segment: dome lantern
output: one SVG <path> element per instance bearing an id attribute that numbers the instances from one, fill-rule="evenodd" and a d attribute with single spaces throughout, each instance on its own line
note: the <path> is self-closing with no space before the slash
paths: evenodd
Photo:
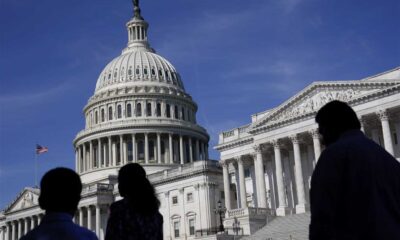
<path id="1" fill-rule="evenodd" d="M 148 24 L 141 15 L 141 11 L 139 5 L 139 0 L 133 0 L 134 10 L 134 15 L 133 17 L 126 25 L 128 33 L 128 41 L 127 48 L 125 48 L 122 52 L 123 54 L 132 50 L 142 50 L 146 51 L 155 52 L 150 46 L 147 39 L 147 30 L 149 25 Z"/>

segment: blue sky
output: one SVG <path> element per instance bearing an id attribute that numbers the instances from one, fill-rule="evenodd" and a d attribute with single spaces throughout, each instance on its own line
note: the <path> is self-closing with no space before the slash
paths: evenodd
<path id="1" fill-rule="evenodd" d="M 250 123 L 250 115 L 276 106 L 312 82 L 319 80 L 345 80 L 358 79 L 400 66 L 399 0 L 330 0 L 252 0 L 248 1 L 178 0 L 159 1 L 141 0 L 142 14 L 150 24 L 149 37 L 151 45 L 177 68 L 183 78 L 186 89 L 200 106 L 197 116 L 199 123 L 206 128 L 211 136 L 210 146 L 215 146 L 220 131 Z M 0 203 L 0 208 L 11 202 L 23 188 L 34 184 L 34 149 L 36 142 L 48 146 L 51 151 L 39 157 L 39 177 L 47 170 L 56 166 L 74 167 L 74 158 L 72 141 L 76 133 L 84 127 L 82 108 L 93 93 L 98 76 L 104 66 L 126 46 L 127 36 L 125 25 L 132 15 L 131 1 L 91 0 L 1 0 L 0 5 Z M 218 160 L 218 153 L 212 150 L 209 156 Z"/>

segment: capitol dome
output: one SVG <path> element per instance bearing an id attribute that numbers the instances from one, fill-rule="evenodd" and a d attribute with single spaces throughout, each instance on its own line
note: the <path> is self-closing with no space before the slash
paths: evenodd
<path id="1" fill-rule="evenodd" d="M 197 105 L 185 90 L 181 77 L 172 64 L 150 47 L 147 37 L 148 24 L 141 15 L 139 6 L 135 6 L 133 18 L 126 25 L 128 32 L 128 42 L 127 46 L 120 55 L 107 64 L 98 77 L 94 93 L 83 110 L 86 122 L 85 129 L 79 132 L 74 140 L 74 146 L 76 150 L 76 162 L 77 170 L 81 176 L 83 183 L 88 183 L 105 180 L 109 175 L 116 175 L 119 168 L 126 163 L 135 162 L 142 164 L 148 173 L 166 170 L 172 167 L 196 161 L 208 159 L 208 146 L 209 136 L 205 129 L 196 123 Z"/>

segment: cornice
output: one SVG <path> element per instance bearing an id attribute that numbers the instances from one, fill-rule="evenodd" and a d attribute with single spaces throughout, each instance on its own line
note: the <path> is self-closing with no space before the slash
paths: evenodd
<path id="1" fill-rule="evenodd" d="M 191 125 L 165 124 L 168 122 L 162 122 L 162 121 L 150 123 L 140 123 L 136 125 L 133 125 L 134 121 L 130 121 L 124 124 L 118 123 L 113 123 L 108 126 L 101 128 L 102 127 L 91 128 L 83 130 L 78 133 L 73 141 L 74 145 L 82 139 L 96 134 L 105 133 L 113 131 L 124 130 L 128 129 L 133 130 L 138 130 L 143 129 L 143 132 L 148 132 L 150 127 L 154 129 L 149 130 L 155 132 L 159 131 L 169 133 L 174 133 L 179 132 L 180 129 L 187 131 L 196 133 L 203 136 L 209 142 L 209 136 L 206 130 L 200 126 L 196 124 L 195 126 Z"/>
<path id="2" fill-rule="evenodd" d="M 237 147 L 246 145 L 251 144 L 254 142 L 253 136 L 248 136 L 248 137 L 240 139 L 234 140 L 234 141 L 222 144 L 220 144 L 214 147 L 215 150 L 221 151 L 230 149 L 235 148 Z"/>

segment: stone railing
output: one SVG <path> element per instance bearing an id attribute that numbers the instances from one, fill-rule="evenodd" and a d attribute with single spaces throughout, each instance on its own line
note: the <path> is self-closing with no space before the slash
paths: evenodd
<path id="1" fill-rule="evenodd" d="M 94 183 L 96 184 L 87 185 L 83 187 L 82 191 L 82 195 L 84 195 L 92 193 L 105 193 L 109 192 L 112 193 L 114 188 L 114 185 L 112 184 L 98 183 Z"/>
<path id="2" fill-rule="evenodd" d="M 251 134 L 247 133 L 248 128 L 249 130 L 250 124 L 248 124 L 243 126 L 227 131 L 223 132 L 219 134 L 219 144 L 221 144 L 236 140 L 243 137 L 250 136 L 250 135 Z"/>
<path id="3" fill-rule="evenodd" d="M 148 179 L 153 183 L 175 177 L 181 175 L 193 173 L 197 171 L 201 171 L 209 169 L 220 170 L 219 162 L 217 161 L 208 160 L 205 160 L 201 161 L 194 161 L 193 163 L 189 163 L 179 166 L 175 168 L 165 170 L 148 175 Z"/>
<path id="4" fill-rule="evenodd" d="M 246 208 L 232 209 L 227 211 L 227 216 L 228 218 L 246 216 L 257 216 L 261 215 L 266 216 L 268 212 L 269 214 L 269 209 L 263 208 L 256 208 L 250 207 Z"/>
<path id="5" fill-rule="evenodd" d="M 134 125 L 176 125 L 189 128 L 201 132 L 206 133 L 205 129 L 197 124 L 186 121 L 176 119 L 164 118 L 142 118 L 138 119 L 124 119 L 106 122 L 96 124 L 92 126 L 87 127 L 86 129 L 82 130 L 77 134 L 76 139 L 78 139 L 83 136 L 91 133 L 112 128 L 121 128 L 128 127 Z"/>

